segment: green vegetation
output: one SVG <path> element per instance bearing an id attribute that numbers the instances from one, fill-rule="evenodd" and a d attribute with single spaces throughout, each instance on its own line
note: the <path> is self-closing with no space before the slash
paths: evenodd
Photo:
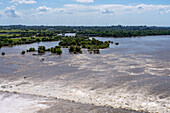
<path id="1" fill-rule="evenodd" d="M 25 53 L 25 51 L 22 51 L 21 54 L 24 55 Z"/>
<path id="2" fill-rule="evenodd" d="M 10 39 L 8 38 L 0 39 L 0 47 L 6 46 L 10 46 L 24 44 L 28 44 L 37 42 L 41 42 L 42 40 L 42 42 L 49 41 L 57 41 L 61 39 L 61 37 L 57 36 L 55 37 L 31 37 L 17 38 Z"/>
<path id="3" fill-rule="evenodd" d="M 51 53 L 56 53 L 57 55 L 61 55 L 62 53 L 62 52 L 61 48 L 53 48 L 52 46 L 51 51 Z"/>
<path id="4" fill-rule="evenodd" d="M 34 47 L 33 49 L 32 47 L 28 49 L 27 52 L 32 52 L 36 51 Z"/>
<path id="5" fill-rule="evenodd" d="M 40 54 L 44 54 L 46 50 L 45 46 L 39 46 L 38 49 L 38 53 Z"/>
<path id="6" fill-rule="evenodd" d="M 80 47 L 81 46 L 77 46 L 71 45 L 69 49 L 69 52 L 72 53 L 77 54 L 78 53 L 82 53 L 82 51 Z"/>
<path id="7" fill-rule="evenodd" d="M 123 26 L 119 25 L 115 26 L 32 26 L 16 25 L 13 25 L 9 26 L 0 26 L 0 41 L 1 41 L 6 38 L 11 39 L 11 38 L 30 37 L 51 37 L 49 38 L 55 37 L 58 35 L 56 34 L 65 33 L 77 33 L 78 36 L 92 36 L 111 37 L 127 37 L 138 36 L 157 35 L 170 35 L 170 27 L 165 27 L 147 26 Z M 49 39 L 47 40 L 52 40 L 50 39 Z M 39 40 L 38 38 L 37 41 Z"/>
<path id="8" fill-rule="evenodd" d="M 62 53 L 61 46 L 57 46 L 46 49 L 46 47 L 44 46 L 38 46 L 38 50 L 37 50 L 39 55 L 44 54 L 46 53 L 44 52 L 49 52 L 54 53 L 58 55 L 61 55 Z M 32 52 L 36 51 L 35 48 L 30 48 L 26 51 L 28 52 Z"/>
<path id="9" fill-rule="evenodd" d="M 103 49 L 108 48 L 110 43 L 114 43 L 115 45 L 119 45 L 119 43 L 111 41 L 105 41 L 105 42 L 97 40 L 94 38 L 90 39 L 89 36 L 111 37 L 132 37 L 137 36 L 158 35 L 170 35 L 170 27 L 160 27 L 150 26 L 152 27 L 144 26 L 120 26 L 122 25 L 114 26 L 30 26 L 16 25 L 13 25 L 9 26 L 0 26 L 0 48 L 4 46 L 10 46 L 24 44 L 28 44 L 37 42 L 52 41 L 60 41 L 59 46 L 54 47 L 50 48 L 47 48 L 43 46 L 39 46 L 37 51 L 35 48 L 30 48 L 26 51 L 29 52 L 33 52 L 38 51 L 39 54 L 44 54 L 45 52 L 49 52 L 60 55 L 62 52 L 61 47 L 66 48 L 68 48 L 70 53 L 75 53 L 73 54 L 82 53 L 82 48 L 87 49 L 88 49 L 89 53 L 100 54 L 100 49 Z M 58 36 L 59 33 L 77 33 L 76 37 L 72 37 Z M 25 54 L 24 50 L 23 52 L 22 50 L 21 54 Z M 5 55 L 4 51 L 1 55 Z"/>
<path id="10" fill-rule="evenodd" d="M 65 47 L 70 46 L 69 48 L 69 52 L 77 54 L 75 53 L 82 53 L 81 48 L 85 48 L 89 50 L 89 51 L 93 51 L 94 54 L 98 54 L 100 53 L 99 49 L 101 49 L 108 48 L 109 46 L 109 42 L 105 41 L 105 42 L 97 40 L 94 38 L 90 39 L 87 37 L 65 37 L 60 41 L 59 45 Z M 111 41 L 110 42 L 111 44 Z"/>
<path id="11" fill-rule="evenodd" d="M 159 35 L 170 35 L 170 30 L 152 30 L 136 31 L 109 31 L 105 30 L 101 31 L 87 30 L 89 31 L 82 31 L 78 32 L 78 35 L 85 36 L 92 36 L 107 37 L 131 37 L 140 36 L 144 36 Z"/>
<path id="12" fill-rule="evenodd" d="M 109 42 L 105 41 L 105 42 L 97 40 L 94 38 L 93 37 L 91 41 L 88 37 L 65 37 L 60 41 L 59 45 L 64 47 L 67 46 L 73 46 L 71 45 L 76 46 L 81 46 L 82 48 L 93 49 L 91 50 L 96 49 L 101 49 L 108 48 L 109 46 Z"/>
<path id="13" fill-rule="evenodd" d="M 0 53 L 2 54 L 3 57 L 5 54 L 5 52 Z"/>
<path id="14" fill-rule="evenodd" d="M 170 35 L 170 27 L 160 27 L 150 26 L 152 27 L 144 26 L 120 26 L 122 25 L 114 26 L 30 26 L 16 25 L 13 25 L 9 26 L 0 26 L 0 47 L 7 46 L 11 46 L 21 44 L 28 44 L 36 42 L 47 41 L 56 41 L 61 40 L 65 37 L 57 36 L 57 34 L 62 33 L 77 33 L 78 38 L 79 37 L 87 36 L 87 37 L 91 36 L 110 37 L 131 37 L 138 36 L 157 35 Z M 106 45 L 102 45 L 92 44 L 96 46 L 90 47 L 92 45 L 90 44 L 88 39 L 84 40 L 80 38 L 79 38 L 81 40 L 76 39 L 69 42 L 65 40 L 64 42 L 63 40 L 62 46 L 66 48 L 71 45 L 82 46 L 82 48 L 94 48 L 99 49 L 105 48 L 108 46 Z M 114 42 L 110 42 L 108 43 L 112 43 Z M 101 47 L 96 47 L 99 46 Z"/>

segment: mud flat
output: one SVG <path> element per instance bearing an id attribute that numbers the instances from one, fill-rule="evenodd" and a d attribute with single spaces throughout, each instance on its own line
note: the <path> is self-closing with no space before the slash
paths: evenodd
<path id="1" fill-rule="evenodd" d="M 28 95 L 34 95 L 42 97 L 49 99 L 53 98 L 61 100 L 65 100 L 66 102 L 67 110 L 71 112 L 85 112 L 92 108 L 92 113 L 100 112 L 115 112 L 113 108 L 119 108 L 118 111 L 122 112 L 128 112 L 127 110 L 137 111 L 142 112 L 153 112 L 166 113 L 170 112 L 170 56 L 168 52 L 169 47 L 165 47 L 160 49 L 155 46 L 157 49 L 151 52 L 145 51 L 136 52 L 130 48 L 126 48 L 128 50 L 118 51 L 114 48 L 107 49 L 105 50 L 101 50 L 102 54 L 98 55 L 81 54 L 73 55 L 65 54 L 61 56 L 50 55 L 34 56 L 30 53 L 25 55 L 15 54 L 11 54 L 4 56 L 0 56 L 0 91 L 5 92 L 5 91 L 18 93 Z M 38 109 L 39 112 L 61 112 L 65 112 L 66 108 L 62 104 L 58 104 L 54 102 L 55 103 L 49 106 L 43 104 L 44 108 Z M 128 109 L 124 111 L 121 111 L 121 109 Z M 169 40 L 164 41 L 168 43 Z M 67 103 L 69 101 L 73 103 Z M 42 58 L 44 59 L 42 62 Z M 168 54 L 161 54 L 166 53 Z"/>

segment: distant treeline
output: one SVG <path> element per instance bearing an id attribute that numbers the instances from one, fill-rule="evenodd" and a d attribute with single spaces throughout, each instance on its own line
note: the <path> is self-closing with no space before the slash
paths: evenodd
<path id="1" fill-rule="evenodd" d="M 170 29 L 168 30 L 152 30 L 136 31 L 99 31 L 101 32 L 97 31 L 88 30 L 90 31 L 84 31 L 78 32 L 78 35 L 88 36 L 92 36 L 107 37 L 130 37 L 141 36 L 145 36 L 160 35 L 170 35 Z"/>
<path id="2" fill-rule="evenodd" d="M 148 26 L 124 26 L 120 25 L 114 26 L 33 26 L 17 25 L 12 25 L 8 26 L 0 26 L 0 30 L 6 29 L 5 30 L 9 29 L 7 30 L 13 29 L 28 31 L 32 30 L 33 31 L 39 31 L 46 30 L 50 28 L 52 28 L 56 30 L 56 31 L 61 33 L 66 32 L 71 32 L 91 30 L 94 31 L 121 31 L 121 30 L 126 31 L 136 31 L 151 30 L 166 30 L 170 29 L 170 27 L 164 27 Z"/>
<path id="3" fill-rule="evenodd" d="M 12 25 L 8 26 L 0 26 L 0 39 L 9 38 L 26 37 L 30 37 L 34 36 L 39 37 L 52 37 L 62 33 L 77 33 L 77 36 L 92 36 L 109 37 L 127 37 L 138 36 L 157 35 L 170 35 L 170 27 L 165 27 L 147 26 L 123 26 L 119 25 L 115 26 L 34 26 L 16 25 Z"/>

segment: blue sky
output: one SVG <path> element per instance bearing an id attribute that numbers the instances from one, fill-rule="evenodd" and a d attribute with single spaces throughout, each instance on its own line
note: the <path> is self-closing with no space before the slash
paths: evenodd
<path id="1" fill-rule="evenodd" d="M 170 0 L 0 0 L 0 25 L 14 25 L 18 24 L 31 25 L 94 25 L 119 25 L 117 24 L 126 25 L 146 25 L 153 26 L 151 25 L 158 26 L 170 26 Z"/>

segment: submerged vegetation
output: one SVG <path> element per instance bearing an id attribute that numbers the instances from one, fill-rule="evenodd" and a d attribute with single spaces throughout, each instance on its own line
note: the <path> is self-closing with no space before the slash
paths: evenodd
<path id="1" fill-rule="evenodd" d="M 38 50 L 37 50 L 39 55 L 45 54 L 45 52 L 49 52 L 54 53 L 58 55 L 61 55 L 62 53 L 61 47 L 59 46 L 52 47 L 47 49 L 46 48 L 45 46 L 38 46 Z M 34 47 L 33 49 L 32 47 L 28 49 L 27 52 L 35 52 L 36 51 Z"/>
<path id="2" fill-rule="evenodd" d="M 25 51 L 22 51 L 21 54 L 24 55 L 25 53 Z"/>
<path id="3" fill-rule="evenodd" d="M 72 45 L 69 47 L 69 52 L 72 53 L 77 54 L 78 53 L 82 53 L 81 47 L 80 46 L 76 46 Z"/>
<path id="4" fill-rule="evenodd" d="M 60 41 L 59 45 L 64 47 L 73 46 L 79 47 L 80 46 L 81 48 L 85 48 L 90 50 L 97 49 L 101 49 L 108 48 L 109 46 L 109 42 L 105 41 L 105 42 L 97 40 L 94 38 L 90 39 L 87 37 L 65 37 Z"/>
<path id="5" fill-rule="evenodd" d="M 0 48 L 4 46 L 11 46 L 23 44 L 28 44 L 37 42 L 54 41 L 60 41 L 59 46 L 54 47 L 46 49 L 47 48 L 43 46 L 39 46 L 37 51 L 35 48 L 30 48 L 25 51 L 30 52 L 38 52 L 38 54 L 43 54 L 46 52 L 51 52 L 51 53 L 60 55 L 62 52 L 61 47 L 64 48 L 68 48 L 69 52 L 72 53 L 77 54 L 81 54 L 82 53 L 82 49 L 87 49 L 91 55 L 92 53 L 96 54 L 100 54 L 100 49 L 103 49 L 108 48 L 110 43 L 114 43 L 115 45 L 119 45 L 119 43 L 117 43 L 110 41 L 105 41 L 105 42 L 97 40 L 94 38 L 90 39 L 89 36 L 111 37 L 132 37 L 136 36 L 157 35 L 170 35 L 170 27 L 160 27 L 150 26 L 152 27 L 144 26 L 120 26 L 122 25 L 114 26 L 30 26 L 14 25 L 12 26 L 0 26 Z M 73 37 L 69 37 L 65 35 L 62 35 L 66 33 L 76 33 L 77 35 Z M 24 50 L 23 52 L 22 50 L 21 54 L 25 54 Z M 5 52 L 0 54 L 5 55 Z"/>
<path id="6" fill-rule="evenodd" d="M 5 52 L 0 53 L 2 54 L 3 57 L 5 54 Z"/>
<path id="7" fill-rule="evenodd" d="M 82 48 L 84 49 L 88 49 L 89 53 L 92 54 L 92 53 L 96 54 L 100 54 L 100 50 L 98 49 L 102 49 L 110 47 L 109 46 L 109 42 L 112 43 L 114 42 L 109 41 L 105 41 L 105 42 L 97 40 L 94 38 L 91 39 L 87 37 L 61 37 L 59 44 L 59 46 L 52 47 L 47 49 L 45 46 L 39 46 L 37 51 L 34 47 L 33 49 L 32 47 L 27 50 L 27 52 L 33 52 L 38 51 L 38 54 L 44 54 L 45 52 L 49 52 L 54 53 L 59 55 L 63 54 L 62 53 L 61 47 L 66 48 L 68 48 L 69 52 L 75 54 L 79 54 L 77 53 L 81 54 L 82 52 Z"/>

